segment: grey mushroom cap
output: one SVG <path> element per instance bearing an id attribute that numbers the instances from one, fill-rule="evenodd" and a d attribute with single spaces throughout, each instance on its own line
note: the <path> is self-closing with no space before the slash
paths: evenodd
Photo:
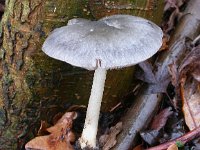
<path id="1" fill-rule="evenodd" d="M 133 65 L 143 61 L 149 58 L 153 55 L 158 51 L 162 44 L 162 40 L 163 34 L 162 30 L 155 24 L 148 20 L 142 18 L 129 15 L 114 15 L 107 17 L 103 18 L 97 21 L 92 21 L 85 19 L 80 18 L 70 20 L 67 26 L 55 29 L 48 37 L 45 41 L 43 45 L 42 49 L 47 55 L 51 57 L 59 60 L 64 61 L 72 65 L 84 68 L 90 70 L 94 70 L 98 67 L 107 69 L 120 68 Z M 101 62 L 98 65 L 97 62 Z"/>

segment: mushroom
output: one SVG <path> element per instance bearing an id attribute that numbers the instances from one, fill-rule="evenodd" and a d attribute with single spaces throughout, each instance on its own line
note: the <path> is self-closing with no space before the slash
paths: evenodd
<path id="1" fill-rule="evenodd" d="M 96 148 L 96 139 L 98 124 L 100 110 L 107 70 L 121 68 L 131 66 L 148 59 L 158 51 L 162 44 L 162 38 L 163 34 L 160 28 L 152 22 L 142 18 L 129 15 L 112 15 L 114 16 L 105 17 L 97 21 L 92 21 L 79 18 L 70 20 L 66 26 L 56 29 L 49 35 L 43 45 L 42 50 L 49 56 L 59 60 L 64 61 L 72 65 L 84 68 L 90 70 L 95 70 L 91 92 L 88 105 L 84 128 L 81 137 L 79 141 L 82 148 L 88 147 L 92 148 Z"/>

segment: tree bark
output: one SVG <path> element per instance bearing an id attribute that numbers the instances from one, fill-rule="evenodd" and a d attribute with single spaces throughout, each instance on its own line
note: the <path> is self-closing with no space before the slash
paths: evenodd
<path id="1" fill-rule="evenodd" d="M 59 109 L 64 108 L 65 101 L 61 98 L 63 94 L 59 94 L 61 88 L 62 89 L 69 88 L 69 79 L 61 79 L 68 77 L 67 73 L 77 73 L 72 66 L 66 65 L 65 63 L 50 59 L 42 53 L 41 46 L 47 34 L 54 28 L 60 26 L 65 25 L 68 19 L 80 13 L 84 6 L 84 2 L 74 1 L 64 1 L 60 0 L 56 1 L 52 0 L 47 1 L 39 0 L 8 0 L 6 3 L 6 9 L 2 20 L 3 42 L 1 50 L 1 72 L 2 76 L 1 80 L 0 99 L 0 149 L 21 149 L 26 141 L 31 137 L 35 127 L 35 123 L 42 119 L 48 120 L 49 114 L 55 114 Z M 68 87 L 67 87 L 60 82 L 67 83 Z M 62 90 L 61 93 L 65 94 Z"/>
<path id="2" fill-rule="evenodd" d="M 46 120 L 51 120 L 55 113 L 65 110 L 69 102 L 87 104 L 91 87 L 91 81 L 93 76 L 93 72 L 73 67 L 65 63 L 50 58 L 41 51 L 42 44 L 47 36 L 54 28 L 66 25 L 67 20 L 75 17 L 92 18 L 97 18 L 91 6 L 94 1 L 67 0 L 7 0 L 1 27 L 3 42 L 0 52 L 0 79 L 1 77 L 0 84 L 1 85 L 0 92 L 0 149 L 23 149 L 24 144 L 34 135 L 37 126 L 36 125 L 41 119 Z M 105 89 L 103 106 L 104 110 L 107 110 L 119 101 L 121 96 L 127 92 L 132 80 L 133 72 L 133 67 L 121 70 L 108 72 L 108 76 Z M 114 8 L 115 9 L 119 10 L 114 13 L 124 13 L 129 10 Z M 108 10 L 113 8 L 107 8 L 103 16 L 110 14 Z M 147 4 L 154 1 L 152 0 L 145 0 Z M 99 5 L 104 5 L 103 1 L 99 1 Z M 148 11 L 152 11 L 153 9 L 149 7 Z"/>

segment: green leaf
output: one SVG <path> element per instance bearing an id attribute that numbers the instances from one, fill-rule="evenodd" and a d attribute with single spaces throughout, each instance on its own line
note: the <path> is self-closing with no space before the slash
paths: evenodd
<path id="1" fill-rule="evenodd" d="M 178 148 L 180 148 L 184 147 L 184 143 L 180 141 L 176 141 L 176 144 Z"/>

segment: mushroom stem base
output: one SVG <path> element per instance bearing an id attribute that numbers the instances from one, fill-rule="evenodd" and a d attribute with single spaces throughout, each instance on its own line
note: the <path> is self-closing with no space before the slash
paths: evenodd
<path id="1" fill-rule="evenodd" d="M 103 96 L 104 86 L 106 78 L 106 73 L 107 73 L 106 69 L 98 68 L 95 71 L 94 75 L 92 88 L 91 90 L 91 94 L 89 100 L 87 111 L 84 128 L 82 134 L 81 138 L 79 140 L 80 145 L 82 149 L 86 147 L 95 148 L 96 146 L 96 139 L 98 124 L 99 117 L 101 104 L 102 98 Z"/>

